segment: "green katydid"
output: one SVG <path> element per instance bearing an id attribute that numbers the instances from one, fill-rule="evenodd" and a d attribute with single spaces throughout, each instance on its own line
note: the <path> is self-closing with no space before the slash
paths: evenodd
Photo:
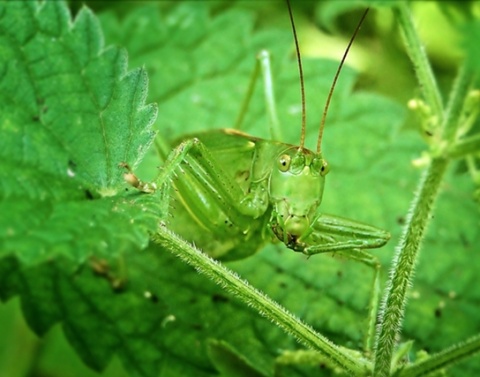
<path id="1" fill-rule="evenodd" d="M 302 96 L 302 125 L 300 147 L 276 141 L 260 139 L 233 129 L 211 130 L 185 139 L 169 154 L 169 148 L 159 139 L 156 144 L 158 152 L 166 160 L 156 181 L 168 198 L 171 211 L 165 225 L 172 231 L 213 257 L 225 260 L 244 258 L 256 252 L 266 241 L 279 240 L 292 250 L 308 255 L 331 252 L 362 262 L 375 269 L 374 290 L 370 304 L 369 340 L 372 338 L 375 322 L 375 311 L 378 304 L 378 261 L 364 249 L 381 247 L 390 239 L 389 232 L 351 220 L 323 213 L 320 208 L 328 165 L 322 154 L 321 143 L 326 115 L 336 82 L 350 47 L 367 13 L 362 18 L 349 43 L 337 71 L 327 99 L 320 127 L 316 153 L 305 147 L 305 104 L 302 68 L 299 49 L 291 8 L 287 1 L 297 54 Z M 267 107 L 275 134 L 277 122 L 268 54 L 262 51 L 257 62 L 256 72 L 262 67 Z M 130 171 L 126 176 L 127 181 L 141 190 L 149 192 L 158 185 L 143 184 Z"/>
<path id="2" fill-rule="evenodd" d="M 167 158 L 157 181 L 175 188 L 174 207 L 167 225 L 174 231 L 198 246 L 213 257 L 225 259 L 237 259 L 254 253 L 259 247 L 258 239 L 269 240 L 272 235 L 291 249 L 310 255 L 326 252 L 342 252 L 381 247 L 389 240 L 389 232 L 351 220 L 322 213 L 320 208 L 328 165 L 322 154 L 321 143 L 326 115 L 335 84 L 349 49 L 366 14 L 362 19 L 352 37 L 338 69 L 328 97 L 321 123 L 316 152 L 305 148 L 305 105 L 302 69 L 297 38 L 290 7 L 289 7 L 298 59 L 302 92 L 303 116 L 300 146 L 289 145 L 281 142 L 256 138 L 232 129 L 207 131 L 182 141 Z M 264 77 L 267 105 L 273 124 L 277 124 L 270 75 L 268 54 L 262 51 L 256 65 L 261 64 Z M 184 222 L 194 223 L 198 230 L 185 234 Z M 166 157 L 168 148 L 159 141 L 156 146 L 160 154 Z"/>

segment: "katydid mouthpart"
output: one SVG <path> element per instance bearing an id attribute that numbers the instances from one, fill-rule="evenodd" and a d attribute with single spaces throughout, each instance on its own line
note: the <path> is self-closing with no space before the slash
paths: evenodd
<path id="1" fill-rule="evenodd" d="M 260 139 L 233 129 L 208 131 L 186 138 L 171 152 L 161 139 L 156 141 L 157 152 L 166 160 L 156 180 L 158 186 L 170 200 L 170 213 L 165 225 L 213 257 L 227 260 L 243 258 L 254 253 L 266 242 L 277 239 L 293 250 L 308 255 L 327 252 L 335 252 L 367 263 L 377 265 L 363 249 L 382 247 L 390 237 L 389 232 L 351 220 L 322 213 L 320 208 L 328 165 L 322 154 L 321 142 L 326 116 L 335 85 L 349 49 L 365 17 L 366 11 L 350 41 L 336 73 L 326 104 L 320 127 L 316 153 L 305 147 L 305 97 L 300 52 L 291 8 L 287 1 L 294 38 L 299 69 L 302 98 L 302 123 L 300 147 L 276 141 Z M 275 135 L 277 122 L 268 53 L 262 50 L 257 61 L 257 70 L 261 68 L 264 80 L 267 107 Z M 151 187 L 143 184 L 130 171 L 125 178 L 140 190 L 149 191 Z"/>

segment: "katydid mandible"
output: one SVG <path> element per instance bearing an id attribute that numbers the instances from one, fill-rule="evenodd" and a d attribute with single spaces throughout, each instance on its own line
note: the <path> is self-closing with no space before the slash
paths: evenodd
<path id="1" fill-rule="evenodd" d="M 391 236 L 386 231 L 348 219 L 322 213 L 320 209 L 328 166 L 321 152 L 321 142 L 328 106 L 339 74 L 349 49 L 365 17 L 365 13 L 350 41 L 336 73 L 325 107 L 321 122 L 316 153 L 305 147 L 305 104 L 301 58 L 291 8 L 287 1 L 299 65 L 302 99 L 302 125 L 300 146 L 252 137 L 237 130 L 229 129 L 203 132 L 186 139 L 169 154 L 156 181 L 168 194 L 172 211 L 165 225 L 213 257 L 226 260 L 243 258 L 254 253 L 268 240 L 277 239 L 293 250 L 308 255 L 327 252 L 336 252 L 371 265 L 378 265 L 364 249 L 382 247 Z M 272 124 L 277 123 L 270 77 L 268 54 L 262 51 L 256 64 L 261 66 L 264 77 L 267 104 Z M 126 176 L 135 186 L 146 191 L 151 190 L 129 172 Z M 166 157 L 169 150 L 158 141 L 156 146 L 160 154 Z"/>

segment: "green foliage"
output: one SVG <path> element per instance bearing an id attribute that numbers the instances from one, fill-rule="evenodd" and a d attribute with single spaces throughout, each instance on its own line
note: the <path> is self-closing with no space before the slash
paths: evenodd
<path id="1" fill-rule="evenodd" d="M 87 7 L 80 10 L 73 22 L 66 4 L 55 1 L 0 3 L 0 175 L 0 298 L 5 301 L 19 295 L 23 316 L 36 334 L 44 335 L 59 322 L 67 341 L 90 368 L 103 371 L 116 355 L 131 376 L 227 376 L 238 375 L 281 376 L 330 375 L 330 362 L 297 352 L 303 348 L 292 338 L 161 247 L 148 241 L 164 216 L 160 194 L 141 195 L 124 183 L 122 163 L 127 163 L 146 179 L 155 177 L 159 161 L 150 147 L 156 129 L 160 138 L 173 145 L 180 136 L 211 128 L 233 126 L 259 49 L 266 48 L 272 53 L 275 85 L 280 119 L 285 128 L 285 141 L 297 144 L 300 124 L 298 77 L 286 11 L 274 4 L 225 6 L 220 4 L 124 4 L 104 10 L 99 21 Z M 412 163 L 426 148 L 401 105 L 365 86 L 348 66 L 342 73 L 327 120 L 324 143 L 325 154 L 332 167 L 323 204 L 325 212 L 356 219 L 391 231 L 393 238 L 387 247 L 375 252 L 383 264 L 383 286 L 420 171 Z M 432 354 L 479 332 L 476 246 L 479 242 L 478 207 L 471 198 L 474 185 L 462 169 L 449 170 L 426 238 L 406 311 L 402 340 L 414 340 L 411 356 L 423 349 Z M 306 259 L 279 245 L 271 245 L 250 258 L 227 265 L 337 344 L 361 350 L 373 274 L 366 266 L 325 256 Z M 304 57 L 308 110 L 307 146 L 314 147 L 322 107 L 338 62 Z M 380 77 L 380 91 L 389 86 L 392 98 L 411 97 L 412 87 L 393 87 L 397 66 L 387 57 L 377 57 L 368 43 L 360 38 L 355 47 L 375 62 L 390 61 L 386 75 Z M 245 119 L 245 131 L 259 137 L 269 137 L 260 84 Z M 451 375 L 475 376 L 480 371 L 474 359 L 452 369 Z M 0 347 L 0 373 L 6 371 L 8 348 L 19 339 L 14 332 Z M 61 370 L 37 361 L 35 373 L 60 376 Z M 128 71 L 125 50 L 103 46 L 103 32 L 108 43 L 126 47 L 130 66 L 145 68 Z M 475 40 L 466 36 L 464 47 L 470 56 L 477 56 Z M 271 21 L 259 20 L 256 14 L 275 14 Z M 157 108 L 145 102 L 158 102 L 160 114 L 154 123 Z M 342 11 L 330 4 L 332 17 Z M 304 15 L 298 14 L 299 24 L 306 23 Z M 404 71 L 401 59 L 397 61 L 399 72 Z M 309 43 L 307 32 L 300 42 Z"/>
<path id="2" fill-rule="evenodd" d="M 1 213 L 8 214 L 0 219 L 2 257 L 12 254 L 27 263 L 41 262 L 62 255 L 81 263 L 91 255 L 120 255 L 127 250 L 144 247 L 148 239 L 148 232 L 155 229 L 154 209 L 149 205 L 145 214 L 142 207 L 153 200 L 146 198 L 130 198 L 122 194 L 125 188 L 119 163 L 137 164 L 152 141 L 154 135 L 150 126 L 156 115 L 155 106 L 145 106 L 147 79 L 145 70 L 126 71 L 126 55 L 124 51 L 112 48 L 104 50 L 99 22 L 91 12 L 85 9 L 80 12 L 72 25 L 66 4 L 54 2 L 43 3 L 1 3 L 2 54 L 1 69 L 1 113 L 2 135 L 0 142 L 2 165 Z"/>

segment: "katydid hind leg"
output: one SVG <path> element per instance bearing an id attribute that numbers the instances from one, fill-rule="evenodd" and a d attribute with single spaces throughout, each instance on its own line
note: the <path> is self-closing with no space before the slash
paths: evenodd
<path id="1" fill-rule="evenodd" d="M 219 162 L 213 157 L 206 146 L 198 139 L 190 139 L 183 142 L 170 153 L 157 178 L 157 185 L 166 191 L 170 191 L 179 205 L 171 211 L 175 221 L 170 221 L 169 227 L 178 232 L 213 256 L 219 258 L 238 259 L 248 253 L 253 254 L 263 242 L 253 240 L 260 235 L 262 239 L 265 226 L 265 221 L 252 221 L 255 213 L 261 215 L 267 210 L 268 201 L 256 197 L 266 190 L 252 187 L 248 195 L 226 174 Z M 195 232 L 187 230 L 192 222 L 196 225 Z M 262 202 L 266 203 L 263 207 L 258 204 Z"/>
<path id="2" fill-rule="evenodd" d="M 206 150 L 198 139 L 190 139 L 181 143 L 170 155 L 164 165 L 157 179 L 158 184 L 162 184 L 168 182 L 175 182 L 175 184 L 181 186 L 177 190 L 182 197 L 184 204 L 191 205 L 197 204 L 205 208 L 206 213 L 202 213 L 202 208 L 198 208 L 194 211 L 197 216 L 205 216 L 209 221 L 214 222 L 209 216 L 207 207 L 211 208 L 214 205 L 225 206 L 229 203 L 233 203 L 228 207 L 234 207 L 234 203 L 238 202 L 238 197 L 242 195 L 237 188 L 225 175 L 211 158 Z M 235 223 L 241 220 L 235 216 L 234 210 L 228 217 L 234 217 Z M 200 195 L 204 196 L 208 196 L 209 201 L 203 200 L 198 200 Z M 231 212 L 229 208 L 226 212 Z"/>
<path id="3" fill-rule="evenodd" d="M 274 88 L 272 75 L 270 54 L 267 50 L 263 50 L 258 54 L 257 59 L 260 64 L 263 82 L 265 101 L 269 120 L 270 132 L 272 140 L 282 140 L 282 131 L 280 125 L 276 108 L 276 104 L 274 92 Z"/>
<path id="4" fill-rule="evenodd" d="M 240 111 L 233 128 L 239 130 L 241 130 L 244 125 L 244 120 L 254 93 L 259 74 L 261 74 L 262 79 L 265 103 L 269 124 L 270 134 L 272 140 L 282 140 L 282 132 L 278 116 L 274 91 L 274 87 L 272 74 L 270 53 L 266 50 L 261 50 L 257 56 L 254 69 L 252 73 L 245 97 L 240 108 Z"/>

